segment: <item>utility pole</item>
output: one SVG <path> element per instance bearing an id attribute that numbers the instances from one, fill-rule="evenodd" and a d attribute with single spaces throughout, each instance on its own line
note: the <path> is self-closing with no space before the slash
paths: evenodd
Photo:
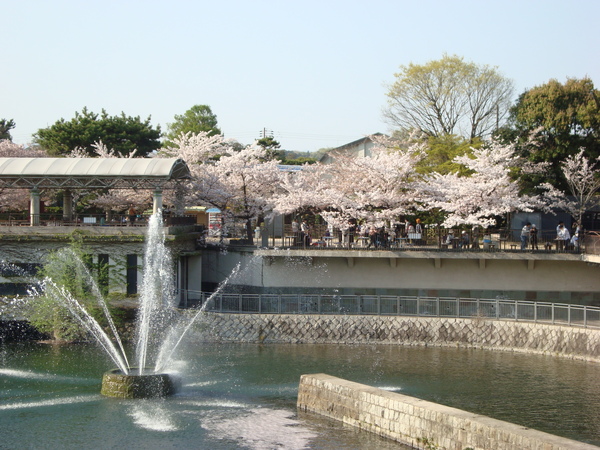
<path id="1" fill-rule="evenodd" d="M 262 128 L 264 129 L 259 132 L 261 138 L 272 137 L 273 137 L 273 131 L 271 130 L 267 130 L 266 128 Z"/>

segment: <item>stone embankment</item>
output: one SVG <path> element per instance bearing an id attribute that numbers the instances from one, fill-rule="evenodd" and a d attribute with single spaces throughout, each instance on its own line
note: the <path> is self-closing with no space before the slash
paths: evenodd
<path id="1" fill-rule="evenodd" d="M 598 447 L 549 434 L 517 425 L 400 394 L 386 391 L 323 374 L 302 375 L 300 382 L 297 406 L 302 411 L 317 413 L 394 440 L 414 446 L 419 444 L 429 448 L 451 449 L 462 450 L 466 448 L 519 450 L 525 449 L 564 450 L 590 450 Z"/>
<path id="2" fill-rule="evenodd" d="M 207 313 L 202 325 L 207 327 L 205 338 L 223 342 L 275 343 L 324 343 L 418 345 L 431 346 L 448 346 L 528 352 L 596 361 L 600 362 L 600 329 L 571 327 L 540 323 L 507 321 L 484 318 L 465 319 L 461 318 L 337 315 L 295 315 L 235 314 Z"/>

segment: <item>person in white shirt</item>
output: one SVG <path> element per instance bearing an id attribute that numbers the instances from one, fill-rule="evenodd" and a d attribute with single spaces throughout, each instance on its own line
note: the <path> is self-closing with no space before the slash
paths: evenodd
<path id="1" fill-rule="evenodd" d="M 558 249 L 561 250 L 567 250 L 569 245 L 570 238 L 570 234 L 568 230 L 564 225 L 565 224 L 560 224 L 558 230 L 557 235 Z"/>

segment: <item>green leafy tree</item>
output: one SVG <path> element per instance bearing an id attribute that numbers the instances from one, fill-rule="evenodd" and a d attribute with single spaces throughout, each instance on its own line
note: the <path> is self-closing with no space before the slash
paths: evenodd
<path id="1" fill-rule="evenodd" d="M 554 79 L 543 85 L 535 87 L 523 93 L 511 110 L 511 119 L 510 126 L 501 132 L 505 140 L 518 140 L 521 154 L 533 162 L 546 162 L 551 166 L 546 176 L 548 180 L 561 189 L 566 189 L 566 181 L 562 172 L 561 164 L 567 157 L 576 155 L 581 148 L 585 148 L 585 155 L 592 159 L 600 157 L 600 94 L 589 77 L 581 79 L 569 79 L 563 84 Z"/>
<path id="2" fill-rule="evenodd" d="M 13 119 L 8 120 L 4 119 L 0 119 L 0 140 L 7 140 L 12 141 L 12 137 L 9 131 L 15 127 L 15 123 Z"/>
<path id="3" fill-rule="evenodd" d="M 257 145 L 264 149 L 266 153 L 267 160 L 281 160 L 285 158 L 285 153 L 279 150 L 281 146 L 280 143 L 271 136 L 267 136 L 257 140 Z"/>
<path id="4" fill-rule="evenodd" d="M 472 149 L 481 147 L 481 142 L 478 138 L 471 142 L 460 136 L 452 135 L 441 135 L 439 136 L 429 136 L 427 139 L 427 146 L 425 152 L 425 157 L 417 163 L 417 173 L 426 174 L 436 172 L 443 175 L 451 173 L 458 173 L 465 176 L 468 172 L 464 166 L 455 162 L 455 157 L 470 154 Z"/>
<path id="5" fill-rule="evenodd" d="M 507 117 L 513 91 L 513 83 L 498 72 L 497 68 L 464 61 L 461 57 L 444 55 L 440 60 L 432 61 L 422 65 L 412 64 L 400 67 L 400 72 L 395 74 L 396 81 L 390 86 L 388 93 L 388 106 L 384 111 L 384 116 L 392 125 L 404 130 L 419 130 L 430 136 L 459 134 L 470 140 L 489 135 Z"/>
<path id="6" fill-rule="evenodd" d="M 44 288 L 39 296 L 34 297 L 29 301 L 26 313 L 29 321 L 38 331 L 50 335 L 56 340 L 63 340 L 70 341 L 88 339 L 88 332 L 70 309 L 80 310 L 75 306 L 75 301 L 80 305 L 103 327 L 107 327 L 108 323 L 103 311 L 99 304 L 102 297 L 102 284 L 109 281 L 104 279 L 111 268 L 104 265 L 93 265 L 91 256 L 83 250 L 77 236 L 74 236 L 70 247 L 48 254 L 38 275 L 40 279 L 44 280 Z M 109 312 L 117 324 L 121 323 L 121 318 L 114 308 L 108 308 Z"/>
<path id="7" fill-rule="evenodd" d="M 197 134 L 201 132 L 206 132 L 210 136 L 222 134 L 218 126 L 217 117 L 208 105 L 194 105 L 182 115 L 175 115 L 173 123 L 168 124 L 168 132 L 166 136 L 165 147 L 175 147 L 174 140 L 187 133 Z"/>
<path id="8" fill-rule="evenodd" d="M 150 116 L 143 122 L 139 116 L 135 117 L 127 116 L 123 113 L 119 116 L 110 116 L 104 109 L 99 115 L 84 108 L 81 113 L 76 112 L 74 118 L 69 121 L 61 119 L 51 126 L 37 131 L 34 136 L 34 141 L 47 151 L 49 155 L 57 156 L 70 154 L 76 148 L 82 149 L 91 157 L 97 156 L 94 145 L 100 141 L 109 148 L 113 149 L 116 153 L 126 157 L 135 150 L 138 157 L 144 157 L 161 147 L 160 139 L 161 135 L 160 126 L 153 128 L 150 122 Z"/>

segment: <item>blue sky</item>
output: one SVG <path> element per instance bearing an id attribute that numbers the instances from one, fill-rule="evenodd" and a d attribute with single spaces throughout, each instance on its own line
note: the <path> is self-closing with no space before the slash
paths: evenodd
<path id="1" fill-rule="evenodd" d="M 516 94 L 554 78 L 560 80 L 589 76 L 600 89 L 600 35 L 597 28 L 600 0 L 516 0 L 326 1 L 302 1 L 102 0 L 0 0 L 3 21 L 0 27 L 4 66 L 0 72 L 0 118 L 14 119 L 13 141 L 22 144 L 30 142 L 32 134 L 62 118 L 68 120 L 85 107 L 97 113 L 103 108 L 111 115 L 151 116 L 151 123 L 163 127 L 195 104 L 210 105 L 226 137 L 235 138 L 245 144 L 251 143 L 263 129 L 269 130 L 285 149 L 308 151 L 341 145 L 372 133 L 391 131 L 380 113 L 386 102 L 385 94 L 400 66 L 438 59 L 444 54 L 464 56 L 465 60 L 497 67 L 501 73 L 515 82 Z"/>

